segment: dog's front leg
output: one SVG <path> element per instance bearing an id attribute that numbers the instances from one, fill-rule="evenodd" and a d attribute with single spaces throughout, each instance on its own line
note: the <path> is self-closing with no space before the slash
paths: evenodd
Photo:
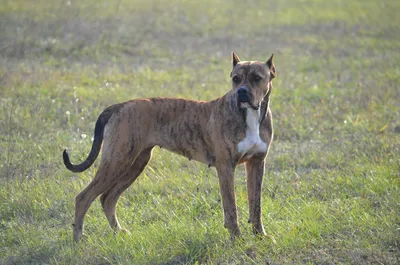
<path id="1" fill-rule="evenodd" d="M 262 182 L 264 171 L 264 158 L 260 157 L 252 158 L 245 163 L 246 174 L 247 178 L 248 199 L 249 207 L 249 223 L 251 223 L 253 227 L 253 234 L 264 235 L 266 234 L 263 227 L 261 217 L 261 192 Z"/>
<path id="2" fill-rule="evenodd" d="M 216 167 L 218 175 L 223 207 L 224 215 L 224 225 L 229 231 L 232 238 L 234 238 L 240 234 L 240 229 L 239 231 L 237 212 L 235 196 L 234 187 L 234 176 L 235 166 L 231 165 L 230 161 L 225 161 L 227 162 L 217 164 Z"/>

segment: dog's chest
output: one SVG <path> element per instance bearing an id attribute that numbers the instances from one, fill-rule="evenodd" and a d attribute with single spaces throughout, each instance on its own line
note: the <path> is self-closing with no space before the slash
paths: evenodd
<path id="1" fill-rule="evenodd" d="M 264 153 L 267 149 L 267 145 L 260 137 L 259 128 L 260 130 L 260 109 L 254 110 L 249 108 L 247 110 L 246 119 L 247 127 L 245 135 L 245 138 L 238 143 L 238 149 L 237 147 L 238 152 L 242 158 L 249 158 L 253 155 L 259 153 Z"/>

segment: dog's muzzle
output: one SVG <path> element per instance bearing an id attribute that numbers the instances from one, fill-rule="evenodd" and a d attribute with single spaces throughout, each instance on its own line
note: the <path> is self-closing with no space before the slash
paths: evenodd
<path id="1" fill-rule="evenodd" d="M 248 89 L 246 86 L 241 86 L 237 91 L 237 93 L 238 107 L 243 109 L 246 108 L 250 107 L 255 110 L 258 110 L 259 106 L 260 105 L 255 106 L 252 102 L 249 94 Z"/>

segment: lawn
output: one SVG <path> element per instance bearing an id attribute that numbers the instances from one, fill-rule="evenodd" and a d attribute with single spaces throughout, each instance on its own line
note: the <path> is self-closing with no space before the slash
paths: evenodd
<path id="1" fill-rule="evenodd" d="M 340 0 L 225 1 L 221 0 L 191 1 L 187 0 L 39 1 L 3 0 L 0 6 L 0 264 L 400 264 L 400 1 Z M 81 174 L 70 173 L 62 164 L 62 150 L 67 147 L 74 163 L 82 161 L 89 153 L 95 121 L 103 109 L 112 104 L 134 98 L 162 96 L 209 100 L 220 96 L 230 90 L 231 51 L 245 60 L 267 60 L 273 52 L 278 75 L 274 82 L 271 104 L 274 120 L 275 137 L 267 160 L 262 199 L 263 222 L 268 236 L 261 240 L 252 235 L 248 222 L 246 181 L 242 165 L 236 169 L 235 185 L 242 238 L 231 242 L 224 223 L 215 169 L 156 148 L 149 166 L 119 200 L 117 212 L 122 225 L 130 230 L 130 234 L 113 235 L 97 199 L 92 205 L 85 219 L 85 238 L 78 245 L 71 240 L 75 196 L 91 181 L 99 162 Z"/>

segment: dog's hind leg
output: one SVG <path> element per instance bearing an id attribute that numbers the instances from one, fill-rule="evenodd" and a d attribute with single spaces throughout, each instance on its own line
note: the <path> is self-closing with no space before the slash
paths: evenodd
<path id="1" fill-rule="evenodd" d="M 89 185 L 80 193 L 76 196 L 75 201 L 75 222 L 73 225 L 73 237 L 76 242 L 80 241 L 83 231 L 83 223 L 84 217 L 91 204 L 107 187 L 109 183 L 105 179 L 107 173 L 104 165 L 98 169 L 95 177 Z"/>
<path id="2" fill-rule="evenodd" d="M 92 182 L 80 193 L 76 196 L 75 215 L 75 222 L 73 232 L 73 237 L 75 241 L 79 241 L 82 235 L 84 217 L 91 204 L 97 197 L 115 184 L 121 176 L 122 176 L 128 171 L 133 160 L 137 157 L 139 152 L 137 154 L 130 152 L 129 147 L 123 148 L 122 144 L 112 150 L 103 151 L 103 156 L 98 170 Z M 118 155 L 114 155 L 114 150 Z"/>
<path id="3" fill-rule="evenodd" d="M 118 200 L 120 196 L 137 178 L 142 172 L 150 160 L 153 146 L 142 151 L 131 166 L 117 182 L 109 188 L 101 195 L 100 200 L 105 214 L 111 227 L 116 233 L 121 230 L 124 231 L 121 227 L 118 221 L 116 213 L 116 205 Z"/>

